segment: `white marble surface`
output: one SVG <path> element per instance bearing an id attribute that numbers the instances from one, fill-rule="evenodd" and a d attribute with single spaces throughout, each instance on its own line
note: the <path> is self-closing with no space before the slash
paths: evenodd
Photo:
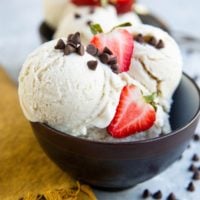
<path id="1" fill-rule="evenodd" d="M 14 80 L 17 80 L 18 73 L 24 60 L 29 53 L 40 44 L 40 41 L 38 33 L 38 28 L 43 18 L 42 13 L 42 0 L 1 0 L 0 9 L 0 22 L 1 26 L 0 31 L 0 62 L 6 69 Z M 200 181 L 195 182 L 196 191 L 192 193 L 188 193 L 185 189 L 190 180 L 192 175 L 187 169 L 191 162 L 191 158 L 194 152 L 200 152 L 200 142 L 196 143 L 192 142 L 192 149 L 186 150 L 181 161 L 174 163 L 169 169 L 158 176 L 144 183 L 140 184 L 134 188 L 121 192 L 117 192 L 111 193 L 99 191 L 95 191 L 99 200 L 134 200 L 141 199 L 141 195 L 144 189 L 148 188 L 153 192 L 161 189 L 164 195 L 162 199 L 166 199 L 166 196 L 171 192 L 175 192 L 179 200 L 200 200 Z M 156 0 L 141 0 L 140 2 L 145 4 L 156 14 L 164 19 L 168 23 L 172 30 L 181 32 L 198 37 L 200 37 L 200 12 L 200 0 L 164 0 L 160 1 Z M 185 71 L 192 76 L 199 75 L 200 77 L 200 44 L 196 42 L 193 46 L 186 44 L 186 45 L 181 42 L 182 50 L 184 57 L 184 71 Z M 191 51 L 191 47 L 195 47 L 196 51 Z M 195 164 L 200 167 L 200 161 Z M 198 130 L 200 133 L 200 125 Z"/>

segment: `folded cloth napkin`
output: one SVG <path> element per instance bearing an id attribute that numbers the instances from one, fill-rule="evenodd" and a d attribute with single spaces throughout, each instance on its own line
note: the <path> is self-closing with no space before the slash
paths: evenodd
<path id="1" fill-rule="evenodd" d="M 4 200 L 8 199 L 33 200 L 83 200 L 95 200 L 96 198 L 89 186 L 83 185 L 62 171 L 52 162 L 47 157 L 39 146 L 32 132 L 30 125 L 23 115 L 19 105 L 16 86 L 11 81 L 2 69 L 0 67 L 0 199 Z"/>

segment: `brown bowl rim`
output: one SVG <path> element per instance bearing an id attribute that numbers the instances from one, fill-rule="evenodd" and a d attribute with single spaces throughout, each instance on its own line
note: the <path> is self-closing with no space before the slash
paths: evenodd
<path id="1" fill-rule="evenodd" d="M 199 105 L 197 111 L 191 120 L 185 125 L 165 135 L 161 135 L 157 137 L 153 138 L 146 139 L 142 140 L 132 141 L 121 141 L 111 142 L 91 140 L 84 138 L 83 138 L 76 136 L 71 135 L 57 130 L 44 123 L 38 122 L 34 122 L 39 124 L 45 128 L 50 130 L 50 134 L 57 134 L 64 137 L 67 137 L 74 140 L 78 140 L 82 142 L 89 143 L 107 145 L 123 145 L 121 144 L 127 145 L 125 144 L 132 145 L 143 144 L 153 142 L 159 141 L 159 140 L 167 138 L 177 134 L 177 133 L 181 132 L 185 129 L 189 127 L 200 115 L 200 102 L 199 100 Z M 183 77 L 185 76 L 188 80 L 189 79 L 196 89 L 198 93 L 199 99 L 200 101 L 200 89 L 197 84 L 190 76 L 183 72 L 182 78 Z M 33 123 L 32 121 L 31 123 Z"/>

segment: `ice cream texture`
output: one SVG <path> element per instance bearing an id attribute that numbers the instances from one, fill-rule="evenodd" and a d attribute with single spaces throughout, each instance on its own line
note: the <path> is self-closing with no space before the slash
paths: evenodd
<path id="1" fill-rule="evenodd" d="M 87 53 L 87 52 L 82 56 L 75 54 L 71 54 L 67 56 L 63 56 L 63 52 L 59 51 L 54 48 L 58 40 L 54 40 L 43 45 L 37 49 L 29 56 L 24 64 L 19 77 L 19 96 L 21 106 L 27 119 L 33 122 L 39 122 L 46 123 L 60 131 L 73 134 L 74 135 L 83 135 L 87 133 L 87 128 L 90 127 L 104 128 L 108 126 L 114 115 L 121 91 L 126 82 L 126 75 L 122 75 L 122 78 L 111 71 L 107 66 L 100 62 L 99 61 L 96 70 L 88 69 L 87 62 L 97 60 L 92 56 Z M 141 85 L 134 81 L 130 81 L 137 85 Z"/>
<path id="2" fill-rule="evenodd" d="M 172 96 L 178 85 L 180 81 L 182 74 L 182 57 L 178 46 L 174 40 L 169 34 L 158 28 L 152 26 L 146 25 L 140 25 L 138 26 L 133 26 L 128 30 L 134 35 L 135 41 L 135 49 L 130 69 L 128 73 L 133 78 L 139 81 L 143 85 L 151 92 L 156 92 L 159 96 L 159 104 L 169 113 L 172 101 Z"/>
<path id="3" fill-rule="evenodd" d="M 118 15 L 117 14 L 116 9 L 112 6 L 100 7 L 96 7 L 86 6 L 78 7 L 74 5 L 74 7 L 73 5 L 69 11 L 68 11 L 60 22 L 54 35 L 54 38 L 59 38 L 64 37 L 72 32 L 74 32 L 79 31 L 81 34 L 83 43 L 88 44 L 92 36 L 92 34 L 90 30 L 90 24 L 94 23 L 101 24 L 102 29 L 106 32 L 110 31 L 114 26 L 127 22 L 129 22 L 132 24 L 137 25 L 141 24 L 141 22 L 138 16 L 133 12 L 129 12 L 124 14 Z"/>
<path id="4" fill-rule="evenodd" d="M 29 55 L 21 71 L 19 78 L 19 97 L 21 106 L 24 113 L 29 121 L 45 123 L 58 130 L 75 136 L 79 136 L 94 140 L 111 141 L 119 141 L 108 134 L 107 129 L 113 122 L 117 115 L 122 116 L 127 116 L 126 105 L 131 109 L 131 102 L 137 106 L 137 102 L 127 93 L 123 93 L 126 96 L 121 96 L 125 87 L 134 85 L 141 90 L 143 96 L 157 94 L 154 100 L 156 104 L 156 118 L 153 125 L 149 129 L 121 140 L 122 141 L 144 139 L 155 137 L 162 133 L 166 133 L 170 132 L 169 113 L 173 94 L 180 80 L 182 71 L 182 64 L 180 52 L 174 40 L 166 33 L 156 28 L 144 25 L 130 28 L 131 34 L 121 28 L 103 35 L 94 36 L 97 45 L 89 48 L 80 43 L 80 38 L 75 38 L 77 45 L 71 40 L 76 34 L 80 37 L 80 33 L 71 34 L 67 38 L 57 39 L 44 44 Z M 135 45 L 135 50 L 133 56 L 129 58 L 133 60 L 128 71 L 124 72 L 120 68 L 117 70 L 116 58 L 111 60 L 114 65 L 105 60 L 109 56 L 113 57 L 120 56 L 120 58 L 127 59 L 126 48 L 122 47 L 127 44 L 129 49 L 131 40 Z M 98 45 L 105 45 L 105 49 L 102 53 L 98 52 Z M 124 38 L 123 42 L 119 41 L 118 37 Z M 67 44 L 63 44 L 63 41 L 67 41 Z M 109 48 L 113 49 L 112 53 Z M 115 51 L 119 53 L 115 55 Z M 134 35 L 134 40 L 131 36 Z"/>

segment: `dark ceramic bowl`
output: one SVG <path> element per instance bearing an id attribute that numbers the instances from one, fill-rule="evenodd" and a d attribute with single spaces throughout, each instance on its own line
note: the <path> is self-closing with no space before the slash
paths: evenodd
<path id="1" fill-rule="evenodd" d="M 155 26 L 160 28 L 168 32 L 169 32 L 169 29 L 165 22 L 164 23 L 161 19 L 150 13 L 144 13 L 146 14 L 141 13 L 137 13 L 139 17 L 144 24 L 147 24 Z M 53 36 L 55 32 L 55 30 L 50 27 L 46 22 L 42 22 L 39 28 L 39 32 L 42 43 L 49 41 L 53 39 Z"/>
<path id="2" fill-rule="evenodd" d="M 173 131 L 165 136 L 161 136 L 157 138 L 140 141 L 115 143 L 96 142 L 71 136 L 55 130 L 44 124 L 38 123 L 31 123 L 35 134 L 39 142 L 46 153 L 58 166 L 72 175 L 81 181 L 100 188 L 113 190 L 116 189 L 124 189 L 135 185 L 153 177 L 163 171 L 179 158 L 187 146 L 194 132 L 197 125 L 200 113 L 200 93 L 198 88 L 191 78 L 186 75 L 183 75 L 182 80 L 174 96 L 174 101 L 171 112 L 171 123 Z"/>

